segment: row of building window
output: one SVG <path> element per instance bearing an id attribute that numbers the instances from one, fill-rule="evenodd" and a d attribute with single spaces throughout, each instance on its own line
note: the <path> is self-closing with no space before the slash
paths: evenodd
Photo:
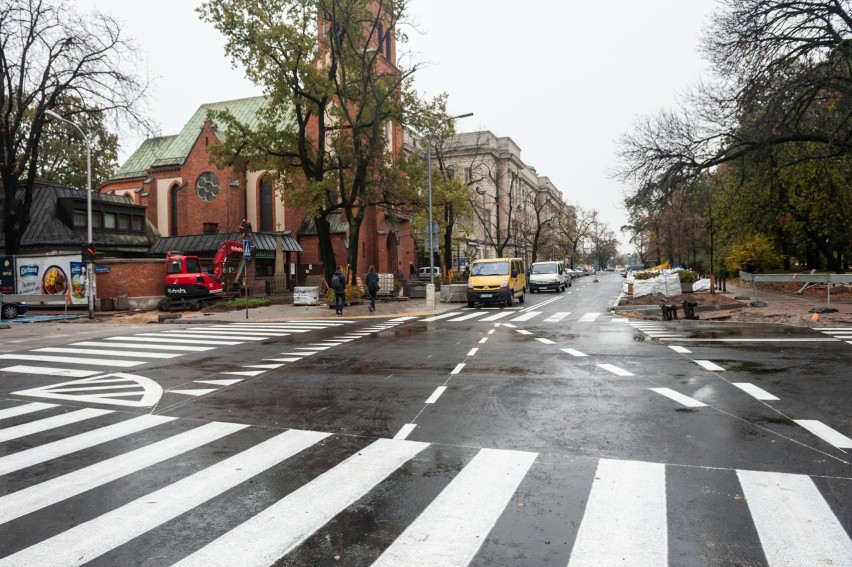
<path id="1" fill-rule="evenodd" d="M 144 231 L 144 217 L 141 215 L 134 215 L 119 213 L 92 211 L 92 229 L 99 229 L 125 231 L 134 231 L 139 232 Z M 85 228 L 88 226 L 86 210 L 74 210 L 73 223 L 74 228 Z"/>

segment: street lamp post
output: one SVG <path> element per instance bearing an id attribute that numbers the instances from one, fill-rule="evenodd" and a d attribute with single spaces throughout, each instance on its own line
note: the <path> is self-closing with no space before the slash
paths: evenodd
<path id="1" fill-rule="evenodd" d="M 430 282 L 434 292 L 434 236 L 433 225 L 432 202 L 432 173 L 431 158 L 432 140 L 435 133 L 443 124 L 453 120 L 472 116 L 474 113 L 466 113 L 460 115 L 449 117 L 441 121 L 430 131 L 428 139 L 427 158 L 428 208 L 428 218 L 429 220 L 427 230 L 429 237 L 430 276 Z"/>
<path id="2" fill-rule="evenodd" d="M 93 243 L 92 228 L 92 185 L 91 162 L 91 144 L 89 138 L 78 124 L 61 116 L 50 109 L 46 109 L 45 114 L 58 120 L 72 125 L 81 135 L 85 144 L 87 153 L 87 244 L 90 249 Z M 89 319 L 94 319 L 94 299 L 93 295 L 94 279 L 94 272 L 92 262 L 90 261 L 86 263 L 88 310 L 88 315 Z"/>

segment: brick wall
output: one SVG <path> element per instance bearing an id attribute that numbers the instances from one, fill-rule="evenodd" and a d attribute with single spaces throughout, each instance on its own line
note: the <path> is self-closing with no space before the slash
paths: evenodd
<path id="1" fill-rule="evenodd" d="M 164 259 L 111 259 L 96 263 L 100 267 L 109 266 L 109 273 L 96 273 L 97 298 L 114 298 L 120 293 L 125 293 L 130 297 L 148 297 L 164 295 Z"/>

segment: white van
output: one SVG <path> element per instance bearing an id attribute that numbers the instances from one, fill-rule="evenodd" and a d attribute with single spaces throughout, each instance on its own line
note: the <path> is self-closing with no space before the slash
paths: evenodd
<path id="1" fill-rule="evenodd" d="M 430 272 L 430 267 L 426 266 L 419 269 L 418 275 L 418 279 L 422 281 L 431 281 Z M 434 278 L 439 281 L 441 280 L 441 276 L 442 274 L 440 266 L 434 266 L 433 268 Z"/>
<path id="2" fill-rule="evenodd" d="M 564 265 L 564 261 L 545 261 L 533 263 L 531 267 L 528 285 L 532 293 L 542 290 L 552 289 L 558 293 L 572 285 L 572 277 Z"/>

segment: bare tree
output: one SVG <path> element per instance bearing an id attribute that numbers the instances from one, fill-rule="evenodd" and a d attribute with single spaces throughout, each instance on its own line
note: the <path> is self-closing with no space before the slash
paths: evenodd
<path id="1" fill-rule="evenodd" d="M 595 210 L 587 210 L 577 206 L 572 206 L 567 214 L 560 215 L 558 222 L 555 226 L 557 234 L 568 242 L 571 253 L 571 268 L 575 269 L 575 262 L 578 256 L 577 250 L 580 242 L 590 234 L 591 227 L 597 220 L 598 212 Z"/>
<path id="2" fill-rule="evenodd" d="M 147 127 L 147 123 L 139 113 L 148 84 L 136 75 L 135 52 L 131 43 L 123 38 L 120 27 L 111 17 L 98 13 L 82 16 L 73 12 L 64 1 L 20 0 L 0 3 L 0 183 L 3 193 L 3 225 L 6 254 L 17 254 L 20 249 L 21 237 L 29 225 L 33 190 L 42 150 L 41 142 L 46 120 L 45 110 L 53 110 L 69 119 L 85 122 L 88 116 L 103 114 L 120 115 Z"/>

